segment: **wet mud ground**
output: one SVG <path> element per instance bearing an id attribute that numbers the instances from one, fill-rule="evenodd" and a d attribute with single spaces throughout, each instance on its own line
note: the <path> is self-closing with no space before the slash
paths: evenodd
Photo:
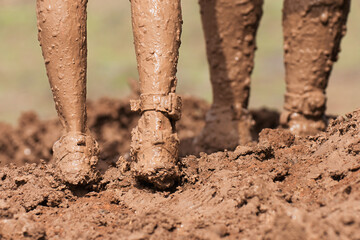
<path id="1" fill-rule="evenodd" d="M 257 122 L 258 141 L 246 146 L 239 146 L 235 150 L 212 153 L 195 153 L 191 141 L 200 131 L 204 124 L 204 117 L 208 106 L 205 102 L 185 96 L 183 118 L 177 125 L 181 141 L 180 160 L 182 176 L 178 186 L 170 191 L 159 192 L 135 182 L 131 175 L 129 153 L 130 131 L 136 124 L 138 116 L 130 111 L 128 100 L 103 99 L 88 104 L 88 122 L 101 147 L 101 159 L 99 167 L 102 173 L 101 183 L 85 188 L 72 188 L 57 181 L 51 161 L 51 147 L 61 134 L 58 120 L 40 121 L 36 114 L 31 112 L 23 114 L 15 128 L 0 122 L 0 239 L 232 239 L 360 239 L 360 110 L 330 121 L 327 131 L 313 137 L 301 138 L 295 137 L 286 130 L 277 129 L 279 113 L 264 109 L 251 112 Z"/>

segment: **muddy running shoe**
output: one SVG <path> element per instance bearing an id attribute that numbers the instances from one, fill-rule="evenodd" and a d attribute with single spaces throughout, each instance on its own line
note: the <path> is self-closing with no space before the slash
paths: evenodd
<path id="1" fill-rule="evenodd" d="M 145 111 L 139 120 L 138 125 L 132 132 L 131 155 L 134 162 L 133 169 L 135 176 L 139 181 L 149 183 L 160 190 L 164 190 L 170 188 L 175 184 L 179 177 L 179 171 L 177 166 L 179 141 L 172 122 L 163 113 L 154 111 Z"/>
<path id="2" fill-rule="evenodd" d="M 280 119 L 280 123 L 282 127 L 287 128 L 295 135 L 300 136 L 312 136 L 317 134 L 320 132 L 325 130 L 327 125 L 327 121 L 325 117 L 324 116 L 316 117 L 306 116 L 302 114 L 298 113 L 292 113 L 288 111 L 285 110 L 281 115 Z"/>
<path id="3" fill-rule="evenodd" d="M 97 143 L 90 135 L 86 135 L 81 133 L 68 133 L 60 138 L 53 146 L 54 158 L 57 172 L 56 173 L 59 179 L 64 182 L 73 185 L 86 185 L 95 182 L 99 179 L 99 175 L 95 168 L 98 161 L 99 147 Z"/>
<path id="4" fill-rule="evenodd" d="M 239 145 L 244 145 L 252 141 L 252 134 L 254 122 L 251 116 L 247 109 L 242 109 L 240 114 L 235 114 L 233 109 L 226 107 L 215 107 L 213 105 L 206 115 L 205 126 L 201 132 L 199 136 L 194 139 L 194 143 L 196 152 L 205 152 L 209 153 L 217 151 L 226 149 L 230 150 L 235 149 Z"/>

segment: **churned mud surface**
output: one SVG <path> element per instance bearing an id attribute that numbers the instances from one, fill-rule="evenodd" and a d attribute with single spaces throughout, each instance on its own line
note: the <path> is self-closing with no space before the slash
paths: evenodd
<path id="1" fill-rule="evenodd" d="M 178 187 L 168 191 L 159 192 L 135 182 L 129 170 L 130 166 L 128 151 L 131 130 L 139 117 L 128 108 L 128 99 L 118 100 L 103 99 L 89 104 L 89 125 L 100 144 L 102 153 L 99 167 L 102 171 L 102 180 L 97 184 L 84 189 L 66 186 L 57 181 L 51 159 L 51 147 L 60 135 L 60 125 L 56 120 L 40 121 L 34 113 L 26 113 L 20 119 L 17 127 L 0 124 L 0 157 L 2 166 L 0 170 L 0 239 L 221 239 L 360 239 L 360 110 L 331 121 L 327 131 L 314 137 L 298 138 L 283 129 L 265 129 L 260 132 L 258 142 L 238 147 L 234 150 L 209 154 L 193 152 L 192 140 L 201 130 L 208 105 L 202 101 L 184 97 L 183 119 L 177 125 L 182 142 L 180 151 L 181 181 Z M 263 109 L 251 112 L 258 123 L 256 129 L 277 127 L 278 113 Z"/>

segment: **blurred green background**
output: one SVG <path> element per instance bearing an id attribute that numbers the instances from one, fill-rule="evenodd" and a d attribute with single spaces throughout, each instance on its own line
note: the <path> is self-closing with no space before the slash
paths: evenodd
<path id="1" fill-rule="evenodd" d="M 41 53 L 37 38 L 35 7 L 36 0 L 0 0 L 0 121 L 16 124 L 16 120 L 23 111 L 34 110 L 38 112 L 42 118 L 52 117 L 56 115 Z M 88 98 L 95 99 L 104 96 L 120 98 L 129 93 L 126 79 L 137 78 L 136 65 L 131 28 L 130 13 L 130 4 L 128 0 L 90 0 L 88 7 Z M 250 103 L 250 107 L 255 108 L 263 106 L 281 110 L 285 88 L 282 45 L 281 14 L 282 0 L 265 0 L 264 13 L 258 33 L 257 43 L 258 49 L 255 59 L 256 63 L 252 79 L 252 89 Z M 335 66 L 330 81 L 328 92 L 328 113 L 341 114 L 354 110 L 360 105 L 360 34 L 360 1 L 352 1 L 352 7 L 348 24 L 348 32 L 342 43 L 342 50 L 339 61 Z M 182 94 L 191 94 L 211 101 L 211 92 L 203 37 L 197 0 L 182 0 L 184 22 L 178 74 L 179 81 L 178 92 Z"/>

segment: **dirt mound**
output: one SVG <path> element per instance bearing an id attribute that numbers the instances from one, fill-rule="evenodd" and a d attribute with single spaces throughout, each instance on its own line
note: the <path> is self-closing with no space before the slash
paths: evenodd
<path id="1" fill-rule="evenodd" d="M 285 130 L 275 129 L 264 129 L 260 134 L 258 143 L 238 147 L 233 151 L 227 151 L 210 154 L 201 153 L 200 157 L 188 156 L 180 159 L 182 176 L 180 186 L 168 192 L 159 192 L 135 182 L 130 173 L 126 154 L 129 142 L 123 140 L 129 137 L 129 127 L 136 123 L 136 117 L 132 120 L 127 104 L 121 101 L 104 100 L 90 104 L 89 122 L 101 143 L 112 139 L 114 147 L 103 146 L 104 156 L 116 159 L 120 152 L 122 156 L 103 174 L 101 182 L 86 189 L 75 189 L 59 183 L 55 177 L 53 165 L 43 161 L 39 164 L 27 164 L 21 167 L 12 165 L 0 168 L 0 239 L 186 239 L 360 239 L 360 180 L 359 176 L 360 164 L 360 110 L 331 121 L 327 131 L 314 137 L 298 138 Z M 2 127 L 4 133 L 12 143 L 21 141 L 31 145 L 32 136 L 40 136 L 37 141 L 45 146 L 43 151 L 39 146 L 36 153 L 50 154 L 50 136 L 55 139 L 57 123 L 34 120 L 36 128 L 42 130 L 23 133 L 17 128 Z M 189 142 L 202 129 L 204 113 L 207 107 L 206 103 L 190 100 L 185 106 L 198 111 L 192 115 L 185 110 L 184 117 L 178 126 L 182 139 Z M 1 140 L 1 147 L 6 146 L 7 151 L 16 154 L 17 149 L 7 145 L 5 140 Z M 260 110 L 262 116 L 273 116 Z M 45 135 L 49 142 L 45 145 Z M 51 123 L 53 127 L 44 127 Z"/>

